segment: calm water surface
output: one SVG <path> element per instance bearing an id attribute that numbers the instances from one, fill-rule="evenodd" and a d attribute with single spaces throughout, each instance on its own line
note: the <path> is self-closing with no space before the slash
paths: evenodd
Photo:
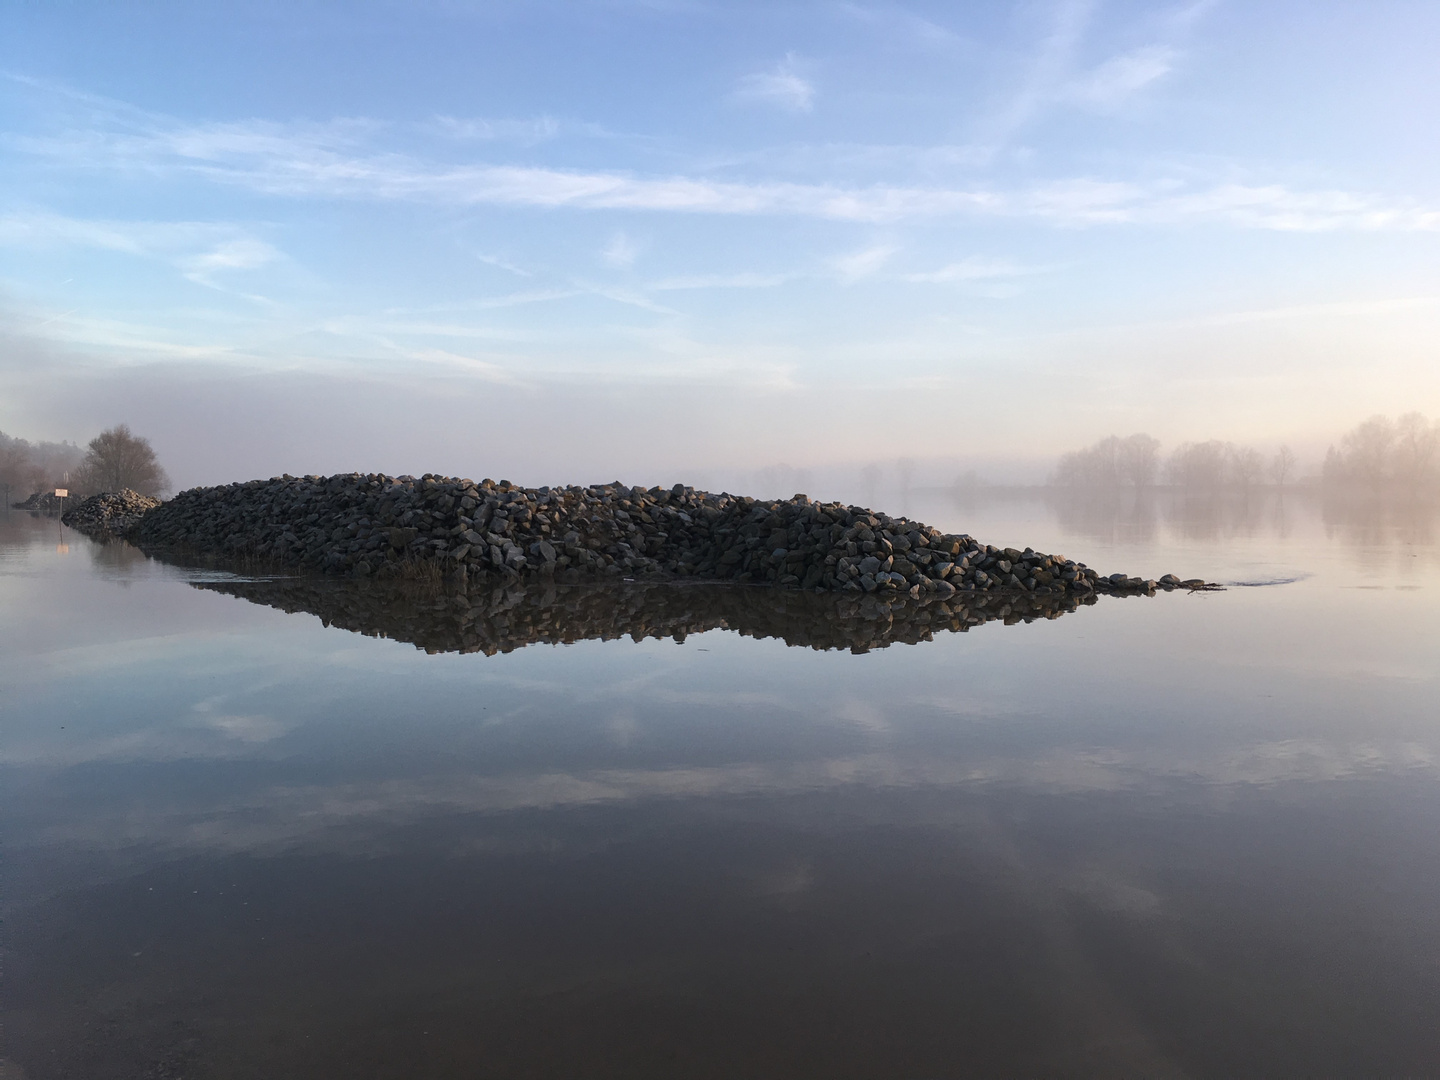
<path id="1" fill-rule="evenodd" d="M 1440 1072 L 1440 552 L 1431 511 L 1286 500 L 1064 504 L 915 495 L 896 510 L 994 543 L 1062 552 L 1100 569 L 1231 581 L 1226 592 L 1106 600 L 1057 617 L 901 634 L 890 647 L 828 648 L 823 614 L 796 607 L 773 637 L 753 601 L 628 597 L 613 629 L 654 628 L 665 636 L 523 645 L 539 625 L 555 641 L 566 604 L 535 597 L 511 609 L 294 589 L 158 564 L 121 545 L 98 546 L 48 520 L 0 514 L 0 825 L 4 949 L 2 1078 L 939 1077 L 982 1075 L 1416 1075 Z"/>

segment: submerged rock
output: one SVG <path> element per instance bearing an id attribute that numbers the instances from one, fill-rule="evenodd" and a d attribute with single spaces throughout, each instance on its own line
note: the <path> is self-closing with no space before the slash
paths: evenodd
<path id="1" fill-rule="evenodd" d="M 620 484 L 526 489 L 501 481 L 347 473 L 339 476 L 284 477 L 185 491 L 140 518 L 126 535 L 146 551 L 208 555 L 263 567 L 294 567 L 358 577 L 478 578 L 493 582 L 540 580 L 570 583 L 599 578 L 719 580 L 841 592 L 921 595 L 998 590 L 1048 596 L 1152 592 L 1158 584 L 1120 574 L 1106 577 L 1063 556 L 987 546 L 964 534 L 947 533 L 918 522 L 839 503 L 818 503 L 801 494 L 787 500 L 764 500 L 685 488 L 633 488 Z"/>

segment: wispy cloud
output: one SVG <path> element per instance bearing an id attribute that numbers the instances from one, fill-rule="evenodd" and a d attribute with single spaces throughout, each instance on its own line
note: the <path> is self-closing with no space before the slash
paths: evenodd
<path id="1" fill-rule="evenodd" d="M 1081 77 L 1071 81 L 1063 91 L 1063 96 L 1073 101 L 1099 108 L 1112 108 L 1131 98 L 1134 94 L 1171 72 L 1178 56 L 1176 49 L 1163 45 L 1152 45 L 1112 58 Z"/>
<path id="2" fill-rule="evenodd" d="M 1059 0 L 1049 32 L 1041 40 L 1020 87 L 992 119 L 985 133 L 989 141 L 1000 145 L 1055 106 L 1065 104 L 1103 111 L 1116 110 L 1174 71 L 1183 57 L 1180 42 L 1213 4 L 1213 0 L 1202 0 L 1156 18 L 1151 28 L 1154 40 L 1112 56 L 1087 69 L 1081 69 L 1079 58 L 1094 21 L 1097 0 Z"/>
<path id="3" fill-rule="evenodd" d="M 1254 228 L 1311 231 L 1344 229 L 1430 231 L 1440 228 L 1440 211 L 1417 203 L 1346 191 L 1297 191 L 1284 185 L 1221 184 L 1207 188 L 1088 179 L 1058 181 L 1013 191 L 876 184 L 854 188 L 823 184 L 728 182 L 682 176 L 645 177 L 616 172 L 586 172 L 523 166 L 442 166 L 393 155 L 348 158 L 323 169 L 310 169 L 304 151 L 294 156 L 280 153 L 199 163 L 163 156 L 152 158 L 152 167 L 188 170 L 213 181 L 243 185 L 272 195 L 412 200 L 454 205 L 488 205 L 740 215 L 789 215 L 858 222 L 882 222 L 960 216 L 1028 217 L 1071 226 L 1111 223 L 1166 224 L 1209 221 Z"/>
<path id="4" fill-rule="evenodd" d="M 771 288 L 793 280 L 798 275 L 788 274 L 769 274 L 747 272 L 727 275 L 721 274 L 672 277 L 651 283 L 648 288 L 653 291 L 682 290 Z"/>
<path id="5" fill-rule="evenodd" d="M 902 280 L 917 283 L 960 283 L 1013 278 L 1036 272 L 1034 269 L 1020 266 L 1010 262 L 986 259 L 979 257 L 970 257 L 944 266 L 932 271 L 914 272 L 901 275 Z"/>
<path id="6" fill-rule="evenodd" d="M 535 273 L 499 256 L 476 252 L 474 256 L 479 261 L 522 277 L 533 277 Z"/>
<path id="7" fill-rule="evenodd" d="M 22 212 L 0 216 L 0 244 L 15 247 L 85 247 L 141 255 L 170 254 L 234 238 L 239 230 L 227 225 L 202 222 L 125 221 L 76 218 L 42 211 Z"/>
<path id="8" fill-rule="evenodd" d="M 1065 81 L 1080 42 L 1090 20 L 1094 6 L 1093 0 L 1063 0 L 1058 6 L 1049 32 L 1041 42 L 1017 90 L 986 126 L 984 142 L 1004 143 L 1054 101 L 1057 89 Z"/>
<path id="9" fill-rule="evenodd" d="M 905 43 L 926 51 L 952 53 L 960 50 L 969 51 L 975 49 L 975 43 L 951 29 L 897 6 L 879 6 L 845 3 L 839 6 L 840 11 L 851 18 Z"/>
<path id="10" fill-rule="evenodd" d="M 46 138 L 11 138 L 11 146 L 60 166 L 191 177 L 282 197 L 400 200 L 455 206 L 480 205 L 727 215 L 778 215 L 867 223 L 979 216 L 1029 218 L 1059 225 L 1223 223 L 1238 227 L 1287 230 L 1434 230 L 1440 227 L 1440 209 L 1374 194 L 1336 190 L 1298 190 L 1279 183 L 1205 185 L 1203 181 L 1135 181 L 1082 177 L 1008 188 L 878 183 L 863 186 L 766 180 L 728 181 L 693 175 L 640 175 L 630 172 L 529 165 L 454 164 L 371 148 L 371 141 L 384 127 L 361 119 L 287 125 L 266 122 L 190 125 L 151 117 L 139 126 L 128 119 L 126 130 L 103 126 Z M 138 251 L 166 229 L 194 229 L 185 225 L 145 226 L 20 215 L 0 219 L 0 243 L 40 238 Z M 242 239 L 233 226 L 212 244 Z"/>
<path id="11" fill-rule="evenodd" d="M 264 266 L 277 258 L 277 251 L 267 243 L 253 239 L 245 238 L 225 242 L 208 251 L 178 260 L 188 279 L 215 287 L 215 275 L 229 270 L 251 270 Z"/>
<path id="12" fill-rule="evenodd" d="M 586 290 L 576 287 L 554 287 L 527 290 L 473 299 L 468 301 L 418 309 L 398 308 L 387 310 L 386 315 L 412 315 L 417 313 L 432 314 L 438 311 L 458 311 L 491 310 L 555 301 L 583 295 Z M 449 331 L 435 331 L 444 333 Z"/>
<path id="13" fill-rule="evenodd" d="M 833 265 L 841 280 L 846 283 L 853 283 L 873 275 L 883 267 L 899 249 L 895 244 L 879 243 L 834 259 Z"/>
<path id="14" fill-rule="evenodd" d="M 577 282 L 583 292 L 620 304 L 634 307 L 657 314 L 670 315 L 679 315 L 676 310 L 658 303 L 641 292 L 586 282 Z"/>
<path id="15" fill-rule="evenodd" d="M 745 103 L 765 105 L 793 113 L 807 113 L 813 110 L 816 93 L 814 85 L 800 74 L 798 59 L 791 52 L 774 70 L 750 74 L 741 78 L 732 96 L 734 100 Z"/>
<path id="16" fill-rule="evenodd" d="M 558 120 L 548 116 L 525 119 L 458 118 L 450 116 L 437 116 L 430 127 L 443 136 L 458 140 L 509 141 L 530 146 L 553 139 L 560 133 L 561 125 Z"/>
<path id="17" fill-rule="evenodd" d="M 246 233 L 241 227 L 225 223 L 130 221 L 80 219 L 44 212 L 23 212 L 0 216 L 0 246 L 40 248 L 77 247 L 103 250 L 165 261 L 175 266 L 187 279 L 216 288 L 216 275 L 226 272 L 258 269 L 277 260 L 281 254 L 270 244 Z"/>
<path id="18" fill-rule="evenodd" d="M 631 238 L 623 232 L 617 230 L 601 254 L 601 259 L 605 264 L 618 269 L 625 269 L 630 267 L 634 264 L 639 253 L 639 248 Z"/>

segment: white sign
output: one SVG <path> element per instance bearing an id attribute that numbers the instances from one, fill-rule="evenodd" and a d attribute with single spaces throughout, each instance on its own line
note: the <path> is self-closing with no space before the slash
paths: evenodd
<path id="1" fill-rule="evenodd" d="M 61 498 L 68 497 L 68 489 L 62 488 L 57 488 L 55 491 L 55 496 Z"/>

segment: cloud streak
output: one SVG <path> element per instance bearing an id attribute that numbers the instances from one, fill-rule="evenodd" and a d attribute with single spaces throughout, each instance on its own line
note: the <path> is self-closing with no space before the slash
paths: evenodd
<path id="1" fill-rule="evenodd" d="M 1153 45 L 1107 60 L 1083 77 L 1072 82 L 1066 89 L 1064 96 L 1074 101 L 1100 108 L 1113 108 L 1172 71 L 1178 55 L 1177 51 L 1167 46 Z"/>
<path id="2" fill-rule="evenodd" d="M 1013 278 L 1037 272 L 1033 269 L 1018 266 L 1012 263 L 972 257 L 942 266 L 934 271 L 914 272 L 902 275 L 902 280 L 915 283 L 960 283 Z"/>
<path id="3" fill-rule="evenodd" d="M 188 280 L 213 288 L 221 288 L 216 276 L 232 271 L 254 270 L 279 260 L 282 255 L 272 245 L 249 234 L 242 227 L 225 223 L 86 220 L 44 212 L 23 212 L 0 216 L 0 247 L 26 249 L 87 248 L 165 261 L 175 266 Z"/>
<path id="4" fill-rule="evenodd" d="M 737 102 L 770 106 L 795 114 L 809 113 L 813 110 L 816 93 L 814 85 L 799 74 L 796 56 L 792 52 L 772 71 L 745 75 L 740 81 L 731 97 Z"/>
<path id="5" fill-rule="evenodd" d="M 984 217 L 1028 218 L 1058 225 L 1223 223 L 1238 227 L 1295 231 L 1368 230 L 1432 231 L 1440 227 L 1440 209 L 1378 195 L 1337 190 L 1296 190 L 1282 184 L 1224 184 L 1207 187 L 1083 178 L 1047 182 L 1011 191 L 982 186 L 961 188 L 880 183 L 866 186 L 780 181 L 729 181 L 682 175 L 637 175 L 628 172 L 517 165 L 450 165 L 392 153 L 342 153 L 336 140 L 305 126 L 284 130 L 266 123 L 247 135 L 237 124 L 139 136 L 91 135 L 22 142 L 29 152 L 79 167 L 180 173 L 281 197 L 401 200 L 456 206 L 486 205 L 551 209 L 616 210 L 719 215 L 782 215 L 867 223 L 943 218 Z M 19 235 L 12 224 L 4 235 Z"/>
<path id="6" fill-rule="evenodd" d="M 850 284 L 872 276 L 880 271 L 898 251 L 898 247 L 892 244 L 880 243 L 851 253 L 834 260 L 834 267 L 842 282 Z"/>
<path id="7" fill-rule="evenodd" d="M 375 147 L 391 125 L 361 117 L 289 123 L 259 120 L 192 124 L 37 80 L 12 77 L 14 81 L 82 105 L 88 125 L 52 135 L 11 135 L 0 140 L 12 150 L 59 168 L 194 179 L 284 198 L 404 201 L 453 207 L 484 206 L 710 215 L 783 216 L 866 223 L 985 217 L 1028 219 L 1060 226 L 1224 224 L 1244 228 L 1292 231 L 1433 231 L 1440 227 L 1440 208 L 1368 192 L 1298 189 L 1282 183 L 1138 181 L 1090 176 L 1053 179 L 1018 186 L 810 182 L 765 179 L 725 180 L 706 174 L 644 174 L 627 170 L 441 161 Z M 1090 3 L 1064 3 L 1027 84 L 1000 125 L 1011 130 L 1056 95 L 1108 107 L 1165 75 L 1179 54 L 1168 44 L 1146 46 L 1113 58 L 1076 81 L 1066 74 L 1090 18 Z M 162 230 L 229 229 L 217 243 L 239 241 L 242 231 L 233 226 L 125 224 L 13 215 L 0 219 L 0 244 L 48 239 L 130 251 L 154 246 Z M 448 118 L 447 147 L 468 140 L 547 138 L 552 121 L 461 121 Z M 796 74 L 792 54 L 761 85 L 794 104 L 813 101 L 813 88 Z M 907 148 L 905 153 L 953 163 L 957 147 Z M 878 165 L 893 157 L 895 147 L 880 147 Z M 851 147 L 848 155 L 865 154 L 867 147 Z"/>

